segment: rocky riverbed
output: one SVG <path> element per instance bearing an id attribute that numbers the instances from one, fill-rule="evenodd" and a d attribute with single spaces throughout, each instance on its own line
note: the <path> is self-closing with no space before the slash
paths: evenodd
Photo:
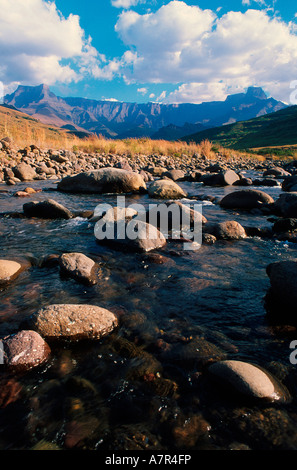
<path id="1" fill-rule="evenodd" d="M 200 450 L 297 449 L 296 417 L 297 413 L 296 389 L 297 377 L 291 342 L 297 339 L 295 311 L 296 289 L 297 195 L 295 162 L 226 159 L 219 155 L 215 161 L 199 155 L 179 159 L 154 155 L 134 157 L 41 150 L 34 145 L 18 152 L 8 138 L 2 141 L 0 177 L 0 306 L 0 344 L 3 358 L 0 368 L 0 449 L 44 449 L 151 450 Z M 153 240 L 116 239 L 107 244 L 96 240 L 94 229 L 101 216 L 96 211 L 97 206 L 104 203 L 116 208 L 118 195 L 125 195 L 127 204 L 141 204 L 149 215 L 152 203 L 174 203 L 182 211 L 189 211 L 188 206 L 200 203 L 202 214 L 190 209 L 191 222 L 202 222 L 202 246 L 195 250 L 184 249 L 190 239 L 164 236 L 158 223 L 153 227 L 158 236 Z M 127 224 L 137 216 L 137 212 L 116 209 L 107 214 Z M 142 223 L 145 233 L 150 220 L 147 216 Z"/>

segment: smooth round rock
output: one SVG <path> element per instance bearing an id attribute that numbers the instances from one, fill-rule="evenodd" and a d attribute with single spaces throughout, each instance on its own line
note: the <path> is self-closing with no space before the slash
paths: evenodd
<path id="1" fill-rule="evenodd" d="M 52 339 L 61 339 L 75 341 L 86 339 L 99 339 L 111 332 L 118 324 L 118 319 L 115 314 L 106 309 L 93 305 L 71 304 L 54 304 L 41 309 L 30 318 L 30 326 L 45 338 Z"/>
<path id="2" fill-rule="evenodd" d="M 182 198 L 187 197 L 187 193 L 176 183 L 172 180 L 168 179 L 169 180 L 158 180 L 152 183 L 148 189 L 148 193 L 150 197 L 154 198 L 163 199 L 178 199 Z"/>
<path id="3" fill-rule="evenodd" d="M 1 259 L 0 262 L 0 285 L 10 281 L 17 277 L 22 268 L 22 266 L 19 262 L 9 260 Z"/>
<path id="4" fill-rule="evenodd" d="M 289 395 L 287 389 L 279 383 L 277 379 L 267 372 L 255 365 L 245 362 L 233 360 L 224 360 L 211 365 L 208 370 L 209 372 L 223 383 L 243 395 L 258 399 L 265 399 L 271 401 L 285 402 L 289 399 Z"/>
<path id="5" fill-rule="evenodd" d="M 141 175 L 131 171 L 110 167 L 112 168 L 105 168 L 88 172 L 81 173 L 77 175 L 64 177 L 58 185 L 58 190 L 60 191 L 72 193 L 96 193 L 100 194 L 109 193 L 124 193 L 137 192 L 146 190 L 146 185 Z"/>
<path id="6" fill-rule="evenodd" d="M 250 210 L 255 208 L 259 208 L 266 204 L 273 204 L 274 200 L 271 196 L 264 192 L 259 190 L 247 189 L 235 191 L 226 195 L 220 202 L 221 207 L 228 209 L 239 209 Z"/>

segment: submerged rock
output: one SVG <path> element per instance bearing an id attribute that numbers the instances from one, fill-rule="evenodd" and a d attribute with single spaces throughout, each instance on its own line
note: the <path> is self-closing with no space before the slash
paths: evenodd
<path id="1" fill-rule="evenodd" d="M 118 326 L 118 319 L 115 314 L 106 309 L 92 305 L 53 304 L 41 309 L 32 316 L 29 321 L 31 328 L 35 330 L 44 337 L 50 339 L 59 339 L 77 341 L 87 339 L 99 339 L 104 336 L 113 331 L 114 328 Z"/>
<path id="2" fill-rule="evenodd" d="M 26 217 L 33 217 L 47 219 L 56 219 L 60 218 L 65 219 L 69 219 L 73 217 L 73 213 L 65 207 L 52 199 L 49 199 L 44 201 L 39 202 L 35 201 L 24 204 L 23 209 L 24 213 Z"/>
<path id="3" fill-rule="evenodd" d="M 37 366 L 45 362 L 48 358 L 51 352 L 50 347 L 36 331 L 23 330 L 14 335 L 4 338 L 3 342 L 4 348 L 4 364 L 9 368 L 20 370 L 27 370 Z"/>
<path id="4" fill-rule="evenodd" d="M 152 183 L 148 189 L 148 193 L 150 197 L 154 198 L 163 199 L 178 199 L 182 198 L 187 197 L 187 193 L 176 183 L 172 179 L 164 180 L 158 180 Z"/>
<path id="5" fill-rule="evenodd" d="M 274 200 L 271 196 L 264 192 L 259 190 L 245 189 L 246 190 L 241 190 L 230 193 L 221 199 L 220 204 L 222 208 L 229 209 L 240 209 L 249 210 L 263 207 L 263 205 L 270 205 L 274 203 Z"/>
<path id="6" fill-rule="evenodd" d="M 133 172 L 115 168 L 104 168 L 102 169 L 81 173 L 77 175 L 65 177 L 58 185 L 58 190 L 60 191 L 74 193 L 96 193 L 100 194 L 109 193 L 124 193 L 137 192 L 146 190 L 146 185 L 141 175 Z"/>
<path id="7" fill-rule="evenodd" d="M 286 402 L 289 398 L 289 394 L 286 388 L 274 377 L 270 373 L 255 365 L 245 362 L 232 360 L 218 362 L 209 366 L 208 372 L 223 384 L 242 395 L 258 399 L 264 399 L 271 401 Z"/>

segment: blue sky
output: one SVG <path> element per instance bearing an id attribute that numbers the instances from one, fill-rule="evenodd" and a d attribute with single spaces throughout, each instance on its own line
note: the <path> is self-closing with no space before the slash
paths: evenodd
<path id="1" fill-rule="evenodd" d="M 297 8 L 291 0 L 231 0 L 223 2 L 219 0 L 84 0 L 51 0 L 0 0 L 0 79 L 4 84 L 4 91 L 11 92 L 20 84 L 29 85 L 47 83 L 53 91 L 61 96 L 81 96 L 86 98 L 141 102 L 154 101 L 171 103 L 222 100 L 229 94 L 245 91 L 248 86 L 262 86 L 268 95 L 289 102 L 291 81 L 297 80 Z"/>

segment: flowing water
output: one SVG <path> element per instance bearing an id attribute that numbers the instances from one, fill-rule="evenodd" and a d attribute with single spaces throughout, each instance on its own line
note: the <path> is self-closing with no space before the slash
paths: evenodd
<path id="1" fill-rule="evenodd" d="M 47 364 L 25 373 L 11 374 L 0 370 L 0 449 L 52 449 L 141 450 L 258 449 L 297 449 L 297 406 L 295 398 L 297 382 L 295 367 L 289 361 L 291 339 L 297 339 L 295 327 L 279 328 L 269 323 L 263 301 L 270 283 L 265 268 L 271 262 L 295 258 L 296 245 L 271 239 L 249 238 L 239 241 L 218 241 L 213 245 L 203 245 L 199 251 L 185 251 L 180 241 L 168 242 L 166 247 L 149 254 L 123 253 L 97 243 L 94 236 L 94 225 L 87 219 L 79 217 L 69 220 L 43 220 L 1 217 L 0 223 L 1 258 L 29 260 L 32 265 L 7 287 L 0 289 L 0 337 L 15 333 L 32 313 L 44 306 L 57 303 L 98 305 L 116 312 L 121 318 L 120 326 L 110 335 L 99 341 L 73 344 L 51 344 L 52 354 Z M 288 404 L 254 404 L 228 394 L 208 377 L 207 366 L 210 362 L 226 358 L 247 361 L 260 365 L 278 377 L 288 388 L 294 399 Z M 11 197 L 16 188 L 0 187 L 0 212 L 21 211 L 25 201 L 52 198 L 74 211 L 94 209 L 101 201 L 116 205 L 116 196 L 70 195 L 55 191 L 56 184 L 50 181 L 29 184 L 44 190 L 26 199 Z M 58 266 L 40 267 L 40 260 L 44 255 L 81 252 L 99 263 L 98 282 L 95 286 L 87 286 L 60 275 Z M 221 210 L 217 204 L 203 203 L 203 213 L 210 222 L 236 220 L 246 226 L 263 227 L 272 225 L 264 215 Z M 191 196 L 205 194 L 220 197 L 235 188 L 207 188 L 195 183 L 181 183 Z M 152 202 L 146 194 L 126 197 L 126 205 L 137 202 L 146 206 Z M 276 198 L 280 188 L 261 188 Z"/>

